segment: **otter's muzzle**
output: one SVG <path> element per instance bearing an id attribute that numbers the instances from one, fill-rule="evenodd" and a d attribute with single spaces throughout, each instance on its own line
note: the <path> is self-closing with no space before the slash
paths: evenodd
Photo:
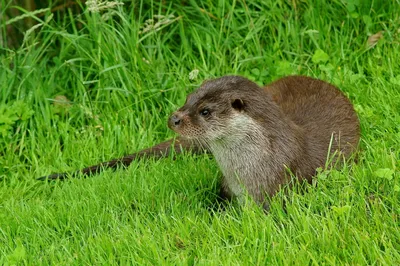
<path id="1" fill-rule="evenodd" d="M 180 112 L 175 112 L 170 116 L 168 121 L 168 125 L 170 129 L 175 130 L 181 125 L 182 121 L 182 114 L 178 113 Z"/>

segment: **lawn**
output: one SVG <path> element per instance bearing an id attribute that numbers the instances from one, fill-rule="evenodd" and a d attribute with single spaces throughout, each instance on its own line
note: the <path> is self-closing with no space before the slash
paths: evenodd
<path id="1" fill-rule="evenodd" d="M 47 8 L 13 17 L 7 15 L 14 7 L 6 0 L 0 0 L 0 210 L 0 265 L 165 265 L 343 265 L 400 265 L 400 0 L 372 1 L 341 0 L 269 1 L 135 1 L 97 9 L 89 3 L 62 9 Z M 360 119 L 362 134 L 357 160 L 337 169 L 320 171 L 317 184 L 309 185 L 304 193 L 297 190 L 273 198 L 270 212 L 266 214 L 250 201 L 243 206 L 228 204 L 224 210 L 215 208 L 219 169 L 212 157 L 186 154 L 160 160 L 142 160 L 115 171 L 108 170 L 96 176 L 59 182 L 38 182 L 36 178 L 50 173 L 70 171 L 135 152 L 174 136 L 165 123 L 169 114 L 184 103 L 185 97 L 205 80 L 227 74 L 243 75 L 261 85 L 291 74 L 308 75 L 333 83 L 350 98 Z M 8 45 L 9 30 L 28 19 L 35 24 L 24 30 L 17 47 Z"/>

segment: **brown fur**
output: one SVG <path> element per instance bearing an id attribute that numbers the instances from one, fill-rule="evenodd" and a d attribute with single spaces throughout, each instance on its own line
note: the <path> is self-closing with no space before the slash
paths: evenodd
<path id="1" fill-rule="evenodd" d="M 124 157 L 105 162 L 95 165 L 84 168 L 77 171 L 65 173 L 57 173 L 41 177 L 37 179 L 42 181 L 49 180 L 63 180 L 69 177 L 87 176 L 99 173 L 106 168 L 115 169 L 120 166 L 128 166 L 135 160 L 148 157 L 161 158 L 169 155 L 174 150 L 175 153 L 180 153 L 185 150 L 187 151 L 191 151 L 194 153 L 198 153 L 205 152 L 197 146 L 190 143 L 190 141 L 183 139 L 171 139 L 146 149 L 142 150 L 136 153 L 124 156 Z"/>
<path id="2" fill-rule="evenodd" d="M 168 123 L 169 127 L 181 135 L 172 147 L 177 151 L 190 150 L 197 152 L 212 151 L 224 175 L 222 182 L 222 192 L 228 196 L 241 198 L 246 191 L 260 204 L 265 204 L 265 196 L 272 196 L 284 185 L 288 182 L 287 168 L 299 178 L 309 180 L 316 174 L 316 169 L 325 165 L 328 156 L 337 151 L 347 159 L 358 145 L 360 131 L 358 119 L 349 100 L 334 86 L 321 80 L 300 76 L 292 76 L 281 79 L 262 88 L 245 78 L 236 76 L 225 76 L 220 78 L 204 82 L 200 88 L 188 96 L 185 105 L 171 116 Z M 105 167 L 115 168 L 119 164 L 128 165 L 137 158 L 145 156 L 161 157 L 170 154 L 172 139 L 151 148 L 122 158 L 83 169 L 75 173 L 87 174 L 96 173 Z M 41 179 L 62 179 L 68 175 L 63 173 L 49 176 Z"/>
<path id="3" fill-rule="evenodd" d="M 225 195 L 241 198 L 246 191 L 259 203 L 264 204 L 266 195 L 273 196 L 281 186 L 288 182 L 287 168 L 299 178 L 310 181 L 317 168 L 324 166 L 328 156 L 337 151 L 347 158 L 357 145 L 359 138 L 359 122 L 350 102 L 337 88 L 325 82 L 307 77 L 295 76 L 281 79 L 267 86 L 263 90 L 254 83 L 244 78 L 235 76 L 227 76 L 218 79 L 205 82 L 198 90 L 189 96 L 184 106 L 174 113 L 169 122 L 169 127 L 184 137 L 197 142 L 211 150 L 220 166 L 223 173 L 222 188 Z M 199 114 L 204 110 L 210 113 L 205 116 Z M 233 116 L 236 122 L 232 123 Z M 329 145 L 331 149 L 328 154 Z"/>

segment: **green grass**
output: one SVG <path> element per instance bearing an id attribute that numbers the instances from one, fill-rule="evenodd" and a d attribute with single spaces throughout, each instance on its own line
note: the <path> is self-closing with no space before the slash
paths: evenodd
<path id="1" fill-rule="evenodd" d="M 365 264 L 400 265 L 400 4 L 398 0 L 376 1 L 334 0 L 282 1 L 221 1 L 135 1 L 136 5 L 122 7 L 97 14 L 86 12 L 78 15 L 67 12 L 61 15 L 35 17 L 42 25 L 28 35 L 19 49 L 0 48 L 0 265 L 55 265 L 195 264 L 206 265 L 318 265 Z M 227 74 L 241 74 L 262 85 L 288 74 L 303 74 L 323 79 L 337 85 L 352 101 L 361 121 L 362 137 L 357 164 L 349 164 L 342 168 L 321 173 L 317 186 L 309 186 L 306 193 L 290 192 L 286 200 L 282 194 L 274 197 L 269 215 L 250 203 L 242 207 L 229 206 L 223 211 L 213 211 L 220 172 L 214 160 L 206 156 L 181 155 L 175 161 L 170 158 L 136 162 L 126 169 L 104 172 L 95 177 L 54 183 L 38 182 L 35 178 L 50 173 L 72 170 L 134 152 L 157 143 L 174 135 L 166 127 L 167 116 L 184 102 L 185 95 L 199 86 L 204 79 L 221 76 Z M 172 15 L 172 21 L 156 31 L 142 32 L 145 21 L 156 15 Z M 371 49 L 366 44 L 369 36 L 383 30 L 383 38 Z M 189 80 L 189 73 L 196 68 L 200 71 L 196 80 Z M 1 16 L 11 7 L 2 0 Z M 0 26 L 5 39 L 7 26 L 4 20 Z M 71 102 L 62 104 L 60 96 L 64 96 Z M 106 14 L 113 15 L 113 20 L 106 20 Z M 282 201 L 286 201 L 286 212 L 282 208 Z"/>

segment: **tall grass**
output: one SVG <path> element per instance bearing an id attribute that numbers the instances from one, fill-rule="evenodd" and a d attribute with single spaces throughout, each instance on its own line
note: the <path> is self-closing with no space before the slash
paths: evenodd
<path id="1" fill-rule="evenodd" d="M 11 49 L 3 45 L 0 52 L 0 264 L 185 264 L 223 265 L 238 264 L 380 264 L 395 265 L 400 263 L 400 184 L 399 175 L 400 151 L 400 4 L 398 0 L 382 1 L 318 0 L 298 1 L 146 1 L 142 0 L 91 13 L 82 2 L 82 13 L 43 11 L 44 15 L 26 12 L 38 24 L 26 32 L 19 48 Z M 176 159 L 140 161 L 125 169 L 105 172 L 95 177 L 48 184 L 35 181 L 36 177 L 55 172 L 72 170 L 127 154 L 152 145 L 173 135 L 166 127 L 167 115 L 183 103 L 186 95 L 206 79 L 227 74 L 241 74 L 262 85 L 290 73 L 317 77 L 337 85 L 352 101 L 361 121 L 362 137 L 357 163 L 319 174 L 317 186 L 309 186 L 306 193 L 293 192 L 275 197 L 268 216 L 251 202 L 242 208 L 228 205 L 222 212 L 214 209 L 220 172 L 213 159 L 206 156 L 180 156 Z M 0 31 L 5 34 L 14 21 L 1 20 Z M 1 18 L 13 7 L 2 0 Z M 197 78 L 189 74 L 198 69 Z"/>

